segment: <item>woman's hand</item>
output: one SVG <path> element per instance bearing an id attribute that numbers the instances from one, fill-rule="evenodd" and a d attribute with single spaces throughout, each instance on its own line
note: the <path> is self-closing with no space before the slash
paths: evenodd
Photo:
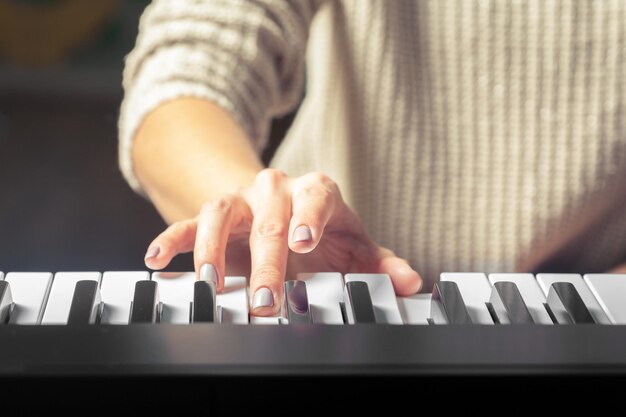
<path id="1" fill-rule="evenodd" d="M 263 169 L 256 177 L 253 184 L 234 193 L 221 196 L 205 203 L 197 217 L 172 224 L 152 242 L 146 254 L 145 263 L 150 269 L 163 269 L 179 253 L 194 251 L 194 261 L 197 278 L 216 281 L 218 292 L 223 289 L 227 260 L 231 264 L 244 263 L 248 258 L 250 265 L 251 314 L 263 316 L 277 314 L 283 295 L 283 284 L 286 275 L 292 277 L 299 272 L 331 271 L 345 273 L 354 272 L 385 273 L 390 275 L 396 294 L 403 296 L 413 294 L 421 289 L 423 279 L 404 260 L 395 256 L 392 251 L 376 245 L 370 238 L 356 215 L 344 202 L 337 185 L 324 174 L 314 173 L 291 179 L 277 169 Z"/>

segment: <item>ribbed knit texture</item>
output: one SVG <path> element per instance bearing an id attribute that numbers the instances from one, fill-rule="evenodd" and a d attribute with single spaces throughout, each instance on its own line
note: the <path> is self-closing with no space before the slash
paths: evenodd
<path id="1" fill-rule="evenodd" d="M 224 107 L 242 124 L 259 150 L 265 145 L 270 119 L 294 108 L 303 94 L 306 62 L 306 95 L 294 123 L 271 164 L 292 175 L 321 170 L 337 181 L 346 200 L 355 208 L 375 240 L 407 259 L 432 284 L 442 271 L 505 272 L 556 268 L 562 272 L 601 272 L 626 260 L 626 1 L 580 1 L 354 0 L 332 1 L 169 1 L 156 1 L 143 15 L 137 45 L 128 57 L 124 77 L 125 96 L 120 119 L 120 165 L 132 188 L 141 192 L 129 159 L 133 135 L 146 113 L 164 101 L 181 96 L 203 97 Z"/>

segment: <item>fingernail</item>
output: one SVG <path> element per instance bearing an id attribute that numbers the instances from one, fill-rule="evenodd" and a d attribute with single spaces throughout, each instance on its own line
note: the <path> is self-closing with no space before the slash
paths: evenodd
<path id="1" fill-rule="evenodd" d="M 150 259 L 151 258 L 155 258 L 160 252 L 160 247 L 158 246 L 154 246 L 149 248 L 145 255 L 144 260 Z"/>
<path id="2" fill-rule="evenodd" d="M 253 305 L 253 310 L 261 307 L 269 307 L 273 306 L 273 297 L 272 293 L 270 289 L 266 287 L 262 287 L 256 291 L 254 298 Z"/>
<path id="3" fill-rule="evenodd" d="M 218 277 L 216 269 L 212 264 L 206 264 L 202 265 L 200 272 L 200 279 L 203 281 L 214 282 L 216 285 L 218 282 Z"/>
<path id="4" fill-rule="evenodd" d="M 294 231 L 293 236 L 293 241 L 294 243 L 302 241 L 308 241 L 312 240 L 312 235 L 311 231 L 309 227 L 305 225 L 302 225 L 297 227 Z"/>

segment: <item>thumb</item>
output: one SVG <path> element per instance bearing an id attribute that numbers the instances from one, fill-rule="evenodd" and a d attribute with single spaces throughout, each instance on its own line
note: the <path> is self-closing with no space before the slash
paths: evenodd
<path id="1" fill-rule="evenodd" d="M 419 273 L 412 268 L 407 261 L 394 255 L 380 257 L 378 264 L 378 273 L 388 274 L 391 278 L 395 293 L 399 296 L 410 296 L 420 291 L 423 286 L 423 281 Z"/>

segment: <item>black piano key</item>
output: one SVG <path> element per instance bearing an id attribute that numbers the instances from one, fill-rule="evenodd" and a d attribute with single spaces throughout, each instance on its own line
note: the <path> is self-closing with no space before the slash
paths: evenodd
<path id="1" fill-rule="evenodd" d="M 9 317 L 13 307 L 13 303 L 12 294 L 10 288 L 9 282 L 5 281 L 0 281 L 0 324 L 8 323 Z"/>
<path id="2" fill-rule="evenodd" d="M 290 324 L 312 323 L 312 320 L 305 281 L 289 280 L 284 283 L 285 294 L 284 313 Z"/>
<path id="3" fill-rule="evenodd" d="M 431 318 L 435 324 L 471 324 L 472 321 L 457 284 L 452 281 L 438 281 L 434 286 L 431 297 Z"/>
<path id="4" fill-rule="evenodd" d="M 346 311 L 348 318 L 348 323 L 352 324 L 369 323 L 375 323 L 376 321 L 374 308 L 367 283 L 362 281 L 353 281 L 345 283 L 346 303 Z"/>
<path id="5" fill-rule="evenodd" d="M 559 324 L 583 324 L 588 323 L 593 324 L 595 322 L 587 307 L 573 284 L 569 282 L 553 282 L 549 290 L 547 300 L 548 305 L 552 311 L 554 317 Z"/>
<path id="6" fill-rule="evenodd" d="M 217 322 L 216 293 L 215 283 L 206 281 L 196 281 L 194 284 L 194 292 L 191 315 L 191 323 L 205 322 L 212 323 Z"/>
<path id="7" fill-rule="evenodd" d="M 498 319 L 501 324 L 533 324 L 534 321 L 522 297 L 516 284 L 512 282 L 501 281 L 503 282 L 497 282 L 493 285 L 490 300 Z"/>
<path id="8" fill-rule="evenodd" d="M 129 324 L 144 323 L 154 323 L 158 322 L 159 310 L 158 285 L 156 281 L 142 280 L 137 282 L 136 281 L 134 296 L 131 305 L 130 319 Z"/>
<path id="9" fill-rule="evenodd" d="M 71 304 L 67 322 L 68 325 L 95 324 L 99 321 L 102 303 L 98 282 L 93 280 L 81 280 L 76 283 L 75 289 Z"/>

